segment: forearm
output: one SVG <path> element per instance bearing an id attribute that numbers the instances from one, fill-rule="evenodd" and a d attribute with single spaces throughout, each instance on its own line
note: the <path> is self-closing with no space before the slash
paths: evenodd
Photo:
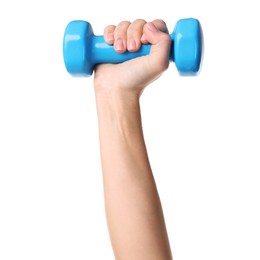
<path id="1" fill-rule="evenodd" d="M 140 259 L 144 260 L 148 259 L 165 260 L 171 259 L 171 254 L 161 205 L 149 162 L 142 131 L 141 116 L 138 95 L 132 94 L 118 95 L 105 93 L 96 93 L 96 100 L 99 123 L 100 145 L 104 184 L 105 202 L 108 226 L 112 244 L 116 258 L 125 260 L 130 259 Z"/>

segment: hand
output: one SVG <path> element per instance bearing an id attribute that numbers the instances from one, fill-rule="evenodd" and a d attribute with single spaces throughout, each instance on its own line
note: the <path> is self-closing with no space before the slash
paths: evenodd
<path id="1" fill-rule="evenodd" d="M 133 93 L 140 96 L 144 88 L 150 83 L 156 79 L 168 68 L 169 62 L 169 56 L 171 41 L 165 22 L 161 20 L 156 20 L 147 23 L 146 21 L 139 19 L 132 23 L 125 21 L 120 22 L 117 26 L 111 25 L 106 27 L 104 31 L 104 37 L 107 43 L 114 44 L 115 50 L 119 53 L 123 53 L 126 51 L 134 52 L 138 50 L 142 44 L 151 43 L 151 50 L 149 55 L 140 57 L 118 64 L 101 64 L 96 66 L 95 69 L 94 83 L 96 92 L 103 92 L 116 93 L 120 92 L 127 93 Z"/>

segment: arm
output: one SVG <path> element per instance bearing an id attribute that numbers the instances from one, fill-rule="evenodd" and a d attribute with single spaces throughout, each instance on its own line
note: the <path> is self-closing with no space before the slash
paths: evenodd
<path id="1" fill-rule="evenodd" d="M 157 30 L 155 26 L 142 20 L 138 20 L 133 23 L 123 22 L 116 27 L 111 26 L 106 29 L 104 35 L 108 42 L 115 43 L 115 47 L 118 52 L 124 52 L 126 48 L 131 51 L 137 50 L 140 46 L 141 42 L 154 44 L 150 55 L 132 60 L 121 64 L 115 65 L 106 64 L 97 66 L 95 73 L 95 86 L 96 100 L 99 124 L 100 145 L 103 174 L 105 202 L 107 222 L 112 245 L 116 259 L 165 260 L 171 259 L 171 252 L 164 220 L 162 208 L 150 165 L 143 137 L 139 99 L 144 87 L 159 76 L 167 67 L 170 42 L 168 35 Z M 159 28 L 166 28 L 162 20 L 153 22 Z M 162 63 L 158 65 L 158 58 Z M 136 42 L 130 44 L 132 39 Z"/>

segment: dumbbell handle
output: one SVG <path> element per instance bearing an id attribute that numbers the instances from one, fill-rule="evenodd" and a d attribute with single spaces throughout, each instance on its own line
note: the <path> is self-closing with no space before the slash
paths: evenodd
<path id="1" fill-rule="evenodd" d="M 92 37 L 91 48 L 92 52 L 91 59 L 93 64 L 106 63 L 115 63 L 113 64 L 119 63 L 138 57 L 147 55 L 150 53 L 151 45 L 152 44 L 142 44 L 139 50 L 135 52 L 131 52 L 127 51 L 121 54 L 116 52 L 113 45 L 107 44 L 105 41 L 103 36 L 94 36 Z M 173 61 L 173 55 L 169 54 L 169 60 Z M 170 35 L 170 36 L 173 42 L 173 34 Z"/>

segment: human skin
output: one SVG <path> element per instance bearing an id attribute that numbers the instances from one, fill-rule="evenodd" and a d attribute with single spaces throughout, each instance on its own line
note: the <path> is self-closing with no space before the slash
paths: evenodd
<path id="1" fill-rule="evenodd" d="M 116 260 L 171 260 L 172 256 L 163 213 L 162 207 L 150 164 L 143 135 L 140 107 L 140 98 L 146 86 L 158 78 L 168 67 L 168 60 L 171 42 L 165 23 L 161 20 L 156 20 L 148 23 L 140 18 L 131 23 L 127 21 L 120 22 L 117 26 L 107 26 L 104 31 L 104 37 L 108 44 L 113 44 L 117 53 L 122 53 L 127 50 L 133 52 L 138 50 L 142 44 L 151 43 L 151 50 L 149 55 L 141 57 L 118 64 L 100 64 L 95 67 L 94 83 L 99 129 L 100 149 L 103 177 L 105 207 L 107 223 L 111 242 Z"/>

